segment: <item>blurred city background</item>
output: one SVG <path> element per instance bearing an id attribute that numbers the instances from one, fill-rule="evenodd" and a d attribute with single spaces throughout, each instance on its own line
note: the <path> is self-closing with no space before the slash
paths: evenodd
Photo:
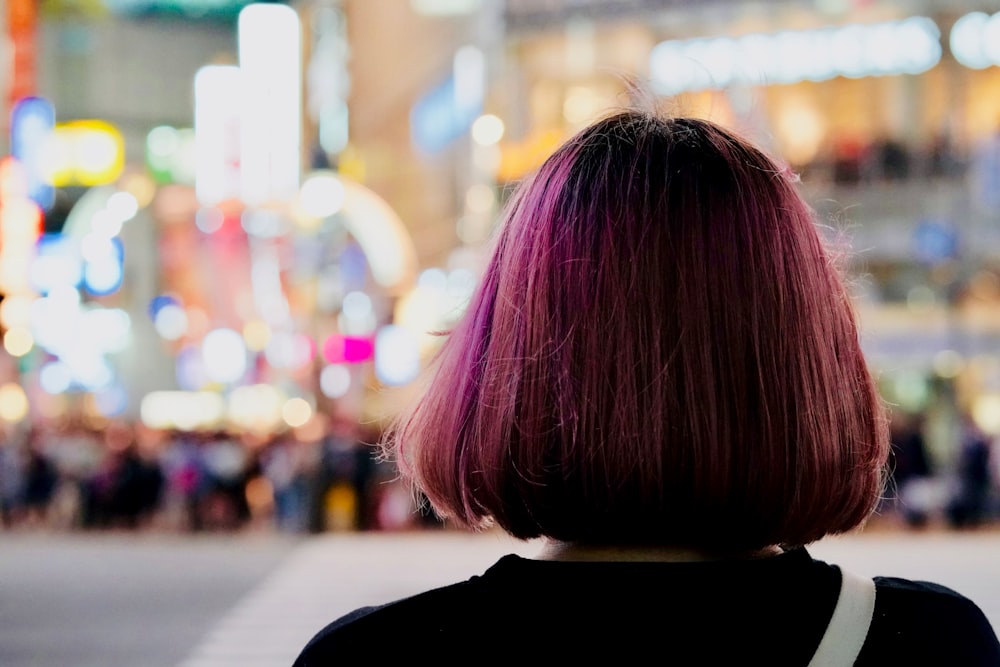
<path id="1" fill-rule="evenodd" d="M 573 131 L 612 107 L 628 104 L 627 78 L 636 76 L 669 109 L 737 127 L 790 162 L 837 248 L 845 250 L 867 353 L 895 415 L 897 491 L 884 507 L 914 525 L 940 520 L 956 527 L 984 522 L 997 515 L 992 441 L 1000 432 L 1000 17 L 1000 3 L 839 0 L 687 3 L 664 0 L 371 0 L 249 4 L 236 0 L 6 0 L 3 21 L 4 158 L 0 166 L 0 421 L 0 505 L 4 527 L 42 525 L 52 528 L 157 527 L 193 531 L 267 525 L 289 531 L 398 528 L 423 520 L 368 447 L 412 391 L 419 373 L 475 288 L 485 245 L 509 189 Z"/>
<path id="2" fill-rule="evenodd" d="M 860 319 L 863 345 L 893 413 L 894 486 L 868 531 L 987 532 L 1000 516 L 1000 461 L 994 442 L 1000 435 L 1000 0 L 714 0 L 304 0 L 263 4 L 237 0 L 0 0 L 0 331 L 0 542 L 49 536 L 137 535 L 366 533 L 448 528 L 419 508 L 369 446 L 417 388 L 419 375 L 475 288 L 492 228 L 511 188 L 575 130 L 605 111 L 630 103 L 627 81 L 634 76 L 670 111 L 707 117 L 741 130 L 789 162 L 836 249 L 843 252 Z"/>
<path id="3" fill-rule="evenodd" d="M 288 4 L 217 0 L 6 0 L 1 14 L 3 117 L 0 171 L 0 423 L 0 505 L 4 527 L 230 530 L 252 525 L 287 531 L 394 529 L 435 523 L 392 484 L 393 471 L 374 459 L 370 445 L 414 389 L 419 374 L 476 287 L 487 240 L 510 188 L 576 129 L 611 108 L 629 103 L 627 81 L 636 77 L 665 108 L 737 127 L 787 160 L 845 262 L 856 297 L 865 348 L 894 415 L 896 488 L 881 512 L 910 525 L 975 526 L 997 517 L 996 460 L 991 451 L 1000 423 L 1000 2 L 834 0 L 685 2 L 666 0 L 305 0 Z"/>

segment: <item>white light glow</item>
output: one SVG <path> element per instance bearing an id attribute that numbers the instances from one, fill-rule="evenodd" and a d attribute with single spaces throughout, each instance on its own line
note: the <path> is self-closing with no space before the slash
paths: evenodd
<path id="1" fill-rule="evenodd" d="M 10 329 L 3 335 L 3 347 L 12 357 L 21 357 L 26 355 L 34 348 L 34 340 L 29 329 L 26 327 L 19 326 Z"/>
<path id="2" fill-rule="evenodd" d="M 240 11 L 238 22 L 239 62 L 244 84 L 241 109 L 240 152 L 241 190 L 243 201 L 252 206 L 273 200 L 284 201 L 294 197 L 299 187 L 301 143 L 301 28 L 297 13 L 287 5 L 252 3 Z"/>
<path id="3" fill-rule="evenodd" d="M 354 319 L 359 320 L 368 317 L 372 312 L 372 303 L 371 299 L 367 294 L 358 291 L 354 291 L 349 293 L 344 297 L 342 307 L 342 313 L 349 319 Z"/>
<path id="4" fill-rule="evenodd" d="M 171 341 L 179 339 L 187 333 L 189 326 L 189 320 L 186 312 L 181 306 L 174 304 L 169 304 L 159 309 L 156 314 L 154 320 L 154 327 L 157 333 L 163 338 Z"/>
<path id="5" fill-rule="evenodd" d="M 96 295 L 104 295 L 112 293 L 120 287 L 123 276 L 122 264 L 115 258 L 94 262 L 88 262 L 84 270 L 84 283 L 88 291 Z"/>
<path id="6" fill-rule="evenodd" d="M 222 383 L 236 382 L 242 378 L 247 368 L 247 350 L 242 336 L 236 331 L 224 328 L 211 330 L 205 337 L 202 343 L 202 361 L 206 375 L 210 380 Z"/>
<path id="7" fill-rule="evenodd" d="M 981 69 L 1000 64 L 1000 11 L 990 16 L 983 12 L 972 12 L 961 17 L 955 22 L 949 37 L 949 44 L 952 52 L 958 62 L 970 68 Z"/>
<path id="8" fill-rule="evenodd" d="M 256 432 L 268 432 L 277 428 L 281 421 L 281 409 L 284 403 L 284 396 L 273 385 L 261 384 L 256 384 L 233 389 L 229 397 L 227 411 L 227 417 L 231 423 L 240 428 Z"/>
<path id="9" fill-rule="evenodd" d="M 202 232 L 206 234 L 212 234 L 220 230 L 224 224 L 225 220 L 225 216 L 221 210 L 214 208 L 202 208 L 197 211 L 195 215 L 195 226 Z"/>
<path id="10" fill-rule="evenodd" d="M 859 24 L 802 31 L 784 31 L 773 34 L 753 34 L 740 37 L 665 41 L 655 46 L 650 54 L 650 74 L 657 92 L 668 95 L 694 90 L 719 89 L 737 84 L 764 85 L 826 80 L 838 76 L 855 77 L 921 73 L 934 67 L 941 58 L 940 30 L 931 18 L 912 17 L 903 20 L 867 25 Z"/>
<path id="11" fill-rule="evenodd" d="M 39 384 L 45 392 L 54 395 L 66 392 L 70 389 L 72 382 L 72 373 L 66 364 L 57 360 L 45 364 L 39 371 Z"/>
<path id="12" fill-rule="evenodd" d="M 325 218 L 338 212 L 343 207 L 345 196 L 344 187 L 339 178 L 332 174 L 315 173 L 306 179 L 301 188 L 300 195 L 300 206 L 307 214 L 319 218 Z"/>
<path id="13" fill-rule="evenodd" d="M 225 403 L 221 396 L 211 392 L 155 391 L 146 395 L 142 400 L 140 406 L 140 416 L 143 423 L 149 427 L 158 429 L 177 428 L 187 430 L 218 426 L 225 416 Z"/>
<path id="14" fill-rule="evenodd" d="M 376 337 L 375 348 L 375 374 L 382 383 L 390 386 L 407 384 L 417 378 L 420 370 L 420 347 L 418 338 L 410 331 L 400 326 L 388 325 L 380 329 Z"/>
<path id="15" fill-rule="evenodd" d="M 472 14 L 480 8 L 482 0 L 410 0 L 411 6 L 417 13 L 430 16 L 452 16 Z"/>
<path id="16" fill-rule="evenodd" d="M 313 346 L 309 338 L 301 334 L 296 334 L 288 332 L 275 332 L 270 337 L 265 348 L 265 358 L 272 367 L 282 369 L 294 369 L 303 367 L 311 361 L 313 354 Z"/>
<path id="17" fill-rule="evenodd" d="M 64 242 L 62 237 L 59 243 L 51 244 L 46 243 L 39 246 L 39 253 L 31 264 L 29 271 L 29 283 L 35 291 L 43 294 L 64 286 L 71 287 L 79 283 L 82 278 L 82 266 L 75 244 Z M 0 321 L 4 318 L 3 310 L 0 310 Z M 2 308 L 6 307 L 8 299 L 4 299 Z"/>
<path id="18" fill-rule="evenodd" d="M 107 353 L 120 352 L 127 348 L 131 341 L 131 320 L 127 312 L 121 309 L 111 308 L 93 308 L 83 313 L 80 319 L 80 332 L 81 342 L 96 350 Z"/>
<path id="19" fill-rule="evenodd" d="M 195 188 L 198 201 L 204 206 L 212 206 L 227 199 L 239 197 L 240 192 L 240 104 L 243 84 L 240 68 L 235 66 L 211 65 L 203 67 L 196 73 L 194 86 L 195 120 Z"/>
<path id="20" fill-rule="evenodd" d="M 481 49 L 474 46 L 463 46 L 456 51 L 453 60 L 454 94 L 456 106 L 459 110 L 471 109 L 481 106 L 484 97 L 486 70 L 485 57 Z"/>
<path id="21" fill-rule="evenodd" d="M 94 214 L 91 221 L 91 226 L 92 234 L 99 235 L 108 238 L 116 237 L 121 231 L 123 226 L 123 220 L 107 209 L 102 209 Z"/>
<path id="22" fill-rule="evenodd" d="M 502 138 L 505 131 L 505 126 L 502 120 L 498 116 L 491 114 L 486 114 L 479 117 L 473 124 L 471 130 L 473 140 L 478 144 L 485 146 L 496 145 Z"/>
<path id="23" fill-rule="evenodd" d="M 374 281 L 390 292 L 406 286 L 416 273 L 417 260 L 414 245 L 405 225 L 389 204 L 370 189 L 350 181 L 344 181 L 345 197 L 343 222 L 345 227 L 361 247 L 369 264 Z"/>
<path id="24" fill-rule="evenodd" d="M 307 423 L 312 416 L 313 412 L 312 406 L 304 399 L 299 397 L 295 397 L 287 400 L 282 407 L 282 417 L 286 424 L 293 428 L 301 427 Z"/>
<path id="25" fill-rule="evenodd" d="M 351 384 L 351 377 L 349 368 L 345 365 L 339 364 L 332 364 L 323 368 L 320 374 L 320 388 L 324 395 L 330 398 L 340 398 L 346 394 L 350 388 Z"/>
<path id="26" fill-rule="evenodd" d="M 106 208 L 114 218 L 122 222 L 126 222 L 132 219 L 138 212 L 140 207 L 137 198 L 131 193 L 124 191 L 119 191 L 109 197 L 106 206 Z"/>

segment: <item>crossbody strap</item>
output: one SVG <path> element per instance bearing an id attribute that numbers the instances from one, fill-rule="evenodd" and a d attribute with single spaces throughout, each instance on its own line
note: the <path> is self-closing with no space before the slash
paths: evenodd
<path id="1" fill-rule="evenodd" d="M 872 579 L 859 576 L 840 568 L 842 579 L 840 594 L 831 619 L 824 635 L 808 667 L 849 667 L 853 665 L 865 641 L 873 615 L 875 603 L 875 584 Z"/>

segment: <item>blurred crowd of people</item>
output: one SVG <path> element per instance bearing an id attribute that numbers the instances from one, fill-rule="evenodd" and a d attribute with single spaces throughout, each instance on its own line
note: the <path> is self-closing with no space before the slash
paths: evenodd
<path id="1" fill-rule="evenodd" d="M 998 522 L 1000 518 L 1000 449 L 996 438 L 983 431 L 968 414 L 959 414 L 954 440 L 944 453 L 935 453 L 928 443 L 926 417 L 919 413 L 898 413 L 893 416 L 891 432 L 892 447 L 889 464 L 890 480 L 880 516 L 898 519 L 907 527 L 916 529 L 936 524 L 955 529 L 973 528 Z"/>
<path id="2" fill-rule="evenodd" d="M 331 530 L 389 530 L 440 525 L 395 479 L 394 467 L 378 460 L 373 445 L 379 434 L 344 420 L 330 419 L 321 438 L 305 440 L 291 432 L 265 436 L 227 432 L 152 431 L 139 424 L 118 421 L 97 429 L 75 420 L 6 433 L 0 445 L 0 520 L 4 529 L 99 530 L 170 530 L 190 532 L 263 528 L 285 532 L 321 532 Z"/>
<path id="3" fill-rule="evenodd" d="M 380 434 L 349 421 L 331 418 L 319 439 L 302 440 L 292 432 L 264 436 L 224 431 L 152 431 L 139 424 L 117 421 L 99 429 L 69 420 L 21 432 L 9 431 L 0 443 L 0 524 L 5 529 L 104 530 L 169 530 L 185 532 L 254 529 L 299 533 L 344 530 L 387 530 L 439 527 L 443 525 L 405 488 L 396 482 L 393 465 L 380 461 L 373 446 Z M 894 414 L 888 489 L 877 519 L 895 521 L 914 529 L 939 524 L 956 530 L 1000 523 L 1000 445 L 967 418 L 961 420 L 957 443 L 943 459 L 928 447 L 925 420 L 921 414 Z"/>

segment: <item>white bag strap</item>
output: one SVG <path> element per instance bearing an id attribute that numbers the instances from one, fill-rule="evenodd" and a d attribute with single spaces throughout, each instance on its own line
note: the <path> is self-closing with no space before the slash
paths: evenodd
<path id="1" fill-rule="evenodd" d="M 840 568 L 842 579 L 840 594 L 831 619 L 824 635 L 808 667 L 849 667 L 853 665 L 865 641 L 874 612 L 876 588 L 873 579 L 858 576 Z"/>

